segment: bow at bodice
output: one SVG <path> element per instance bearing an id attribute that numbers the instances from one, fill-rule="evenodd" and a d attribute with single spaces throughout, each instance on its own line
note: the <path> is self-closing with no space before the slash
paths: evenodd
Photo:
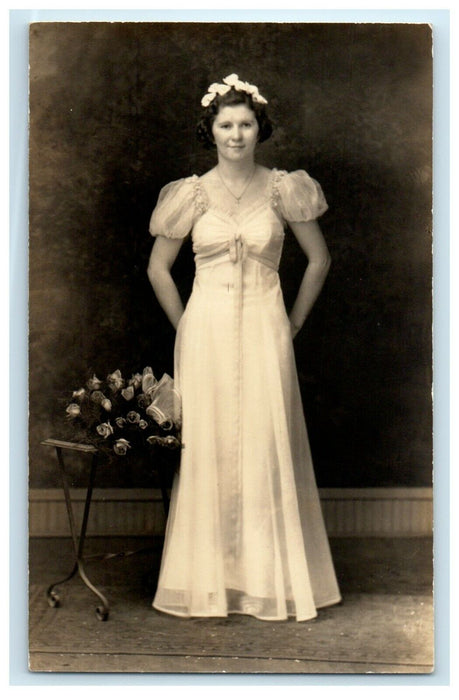
<path id="1" fill-rule="evenodd" d="M 277 257 L 272 257 L 267 254 L 263 255 L 252 248 L 249 243 L 242 238 L 240 234 L 235 234 L 226 241 L 200 246 L 195 255 L 196 270 L 201 269 L 219 260 L 224 262 L 225 258 L 234 264 L 241 263 L 248 258 L 259 262 L 274 270 L 278 270 L 278 264 Z"/>
<path id="2" fill-rule="evenodd" d="M 258 216 L 249 216 L 242 224 L 230 216 L 225 218 L 220 212 L 215 212 L 210 209 L 196 224 L 193 233 L 193 248 L 195 255 L 196 270 L 199 270 L 217 262 L 230 262 L 234 265 L 240 265 L 248 259 L 256 261 L 277 272 L 281 253 L 284 235 L 283 227 L 273 212 L 267 207 L 258 209 Z"/>

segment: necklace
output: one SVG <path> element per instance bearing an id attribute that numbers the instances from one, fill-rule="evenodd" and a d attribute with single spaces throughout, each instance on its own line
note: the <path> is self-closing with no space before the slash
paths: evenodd
<path id="1" fill-rule="evenodd" d="M 240 201 L 251 183 L 255 173 L 256 169 L 256 164 L 252 171 L 243 183 L 243 187 L 242 191 L 239 196 L 236 196 L 231 190 L 225 182 L 222 176 L 218 167 L 216 168 L 219 178 L 226 189 L 236 201 L 239 206 Z"/>

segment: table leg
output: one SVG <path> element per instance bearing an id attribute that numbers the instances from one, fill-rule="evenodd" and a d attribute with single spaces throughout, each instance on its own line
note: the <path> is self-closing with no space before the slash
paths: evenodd
<path id="1" fill-rule="evenodd" d="M 85 539 L 95 477 L 97 469 L 97 453 L 93 454 L 82 523 L 79 538 L 78 536 L 69 488 L 62 451 L 60 447 L 56 446 L 56 453 L 60 469 L 73 546 L 75 559 L 75 563 L 73 568 L 69 575 L 64 579 L 48 587 L 47 594 L 48 601 L 51 607 L 57 607 L 60 603 L 59 597 L 54 588 L 70 580 L 77 572 L 84 583 L 99 599 L 101 603 L 96 609 L 97 618 L 103 621 L 108 620 L 109 610 L 109 605 L 107 600 L 99 590 L 90 581 L 84 569 L 84 560 L 83 556 Z"/>

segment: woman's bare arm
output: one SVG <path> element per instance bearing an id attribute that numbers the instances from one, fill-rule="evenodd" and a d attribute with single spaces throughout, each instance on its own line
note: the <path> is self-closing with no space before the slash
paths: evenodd
<path id="1" fill-rule="evenodd" d="M 331 259 L 324 237 L 317 222 L 314 220 L 306 222 L 288 222 L 307 258 L 308 262 L 298 293 L 290 314 L 292 337 L 296 335 L 303 325 L 322 289 L 330 267 Z"/>
<path id="2" fill-rule="evenodd" d="M 176 259 L 184 239 L 172 239 L 158 236 L 153 246 L 149 261 L 147 272 L 149 279 L 158 300 L 161 306 L 174 327 L 176 329 L 184 310 L 184 307 L 177 288 L 171 274 L 171 269 Z"/>

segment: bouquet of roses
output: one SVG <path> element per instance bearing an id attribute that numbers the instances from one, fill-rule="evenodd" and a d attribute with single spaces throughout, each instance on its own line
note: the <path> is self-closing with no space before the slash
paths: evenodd
<path id="1" fill-rule="evenodd" d="M 129 450 L 140 449 L 155 445 L 171 448 L 181 447 L 180 433 L 181 423 L 180 397 L 169 374 L 164 374 L 160 380 L 156 379 L 151 368 L 146 366 L 142 373 L 133 374 L 129 381 L 123 378 L 119 369 L 102 381 L 95 374 L 88 380 L 85 386 L 73 392 L 71 401 L 66 408 L 67 417 L 77 433 L 88 443 L 122 456 L 127 454 Z"/>

